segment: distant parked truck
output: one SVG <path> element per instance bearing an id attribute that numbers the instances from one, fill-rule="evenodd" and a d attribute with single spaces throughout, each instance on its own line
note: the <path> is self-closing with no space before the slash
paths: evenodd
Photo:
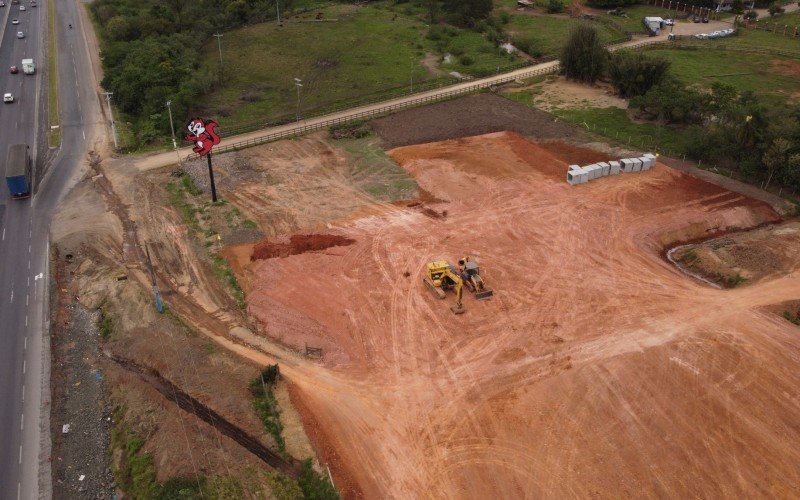
<path id="1" fill-rule="evenodd" d="M 659 17 L 643 17 L 643 23 L 647 31 L 650 36 L 657 36 L 660 34 L 660 30 L 664 28 L 664 22 L 663 18 Z"/>
<path id="2" fill-rule="evenodd" d="M 30 196 L 31 192 L 31 179 L 32 161 L 29 152 L 29 147 L 25 144 L 16 144 L 9 146 L 6 165 L 6 182 L 12 198 L 25 198 Z"/>
<path id="3" fill-rule="evenodd" d="M 35 67 L 33 59 L 24 59 L 21 61 L 22 65 L 23 73 L 26 74 L 34 74 L 35 72 Z"/>

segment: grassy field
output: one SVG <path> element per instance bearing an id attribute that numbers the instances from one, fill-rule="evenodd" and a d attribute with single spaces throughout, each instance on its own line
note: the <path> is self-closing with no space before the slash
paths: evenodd
<path id="1" fill-rule="evenodd" d="M 573 109 L 556 111 L 554 114 L 570 122 L 584 126 L 589 131 L 618 142 L 641 148 L 677 155 L 682 155 L 686 150 L 686 146 L 691 138 L 685 129 L 681 129 L 654 124 L 646 124 L 634 123 L 629 120 L 625 110 L 613 107 L 605 108 Z"/>
<path id="2" fill-rule="evenodd" d="M 583 21 L 562 17 L 522 14 L 512 14 L 509 22 L 506 26 L 506 30 L 514 40 L 526 40 L 531 47 L 530 54 L 536 57 L 541 56 L 554 56 L 558 55 L 572 28 Z M 608 42 L 620 36 L 600 23 L 592 23 L 598 30 L 604 42 Z"/>
<path id="3" fill-rule="evenodd" d="M 437 77 L 421 64 L 427 53 L 435 53 L 442 49 L 455 55 L 452 64 L 443 66 L 442 70 L 485 74 L 514 62 L 507 56 L 503 55 L 479 33 L 454 29 L 455 34 L 438 41 L 427 39 L 428 27 L 417 16 L 391 10 L 388 3 L 377 2 L 363 7 L 334 4 L 288 19 L 282 28 L 273 23 L 264 23 L 224 33 L 222 44 L 225 72 L 222 86 L 206 98 L 206 107 L 222 116 L 227 116 L 227 122 L 242 123 L 295 114 L 298 101 L 294 78 L 302 80 L 299 102 L 301 115 L 346 101 L 393 89 L 396 94 L 410 92 L 412 78 L 415 85 Z M 219 63 L 216 40 L 212 40 L 203 47 L 205 66 L 216 69 Z M 321 11 L 326 22 L 314 22 L 314 16 Z"/>
<path id="4" fill-rule="evenodd" d="M 794 59 L 739 52 L 733 53 L 720 50 L 693 50 L 653 49 L 647 53 L 664 57 L 672 62 L 671 73 L 686 83 L 709 87 L 713 82 L 717 81 L 733 85 L 738 89 L 755 91 L 769 103 L 775 105 L 781 105 L 789 99 L 796 99 L 800 94 L 800 61 Z"/>
<path id="5" fill-rule="evenodd" d="M 765 22 L 770 23 L 778 23 L 779 27 L 779 31 L 783 26 L 788 25 L 789 27 L 800 26 L 800 11 L 796 11 L 787 13 L 770 17 L 771 16 L 766 16 L 758 20 L 761 23 Z"/>

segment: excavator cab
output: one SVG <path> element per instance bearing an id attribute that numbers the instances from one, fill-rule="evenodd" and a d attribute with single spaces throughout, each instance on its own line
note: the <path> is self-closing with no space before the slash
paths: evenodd
<path id="1" fill-rule="evenodd" d="M 486 288 L 485 282 L 481 279 L 479 268 L 476 261 L 472 260 L 468 257 L 464 257 L 458 261 L 459 271 L 464 282 L 467 287 L 475 296 L 476 300 L 487 300 L 493 297 L 493 291 Z"/>

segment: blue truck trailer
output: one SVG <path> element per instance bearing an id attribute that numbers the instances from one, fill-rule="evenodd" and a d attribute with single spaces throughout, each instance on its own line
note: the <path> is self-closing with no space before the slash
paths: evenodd
<path id="1" fill-rule="evenodd" d="M 31 196 L 31 179 L 32 161 L 29 152 L 29 147 L 25 144 L 15 144 L 9 146 L 6 164 L 6 182 L 12 198 L 25 198 Z"/>

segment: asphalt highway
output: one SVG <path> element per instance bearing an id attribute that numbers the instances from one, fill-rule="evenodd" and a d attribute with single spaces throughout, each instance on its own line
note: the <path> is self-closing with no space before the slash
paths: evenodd
<path id="1" fill-rule="evenodd" d="M 47 126 L 46 69 L 47 1 L 42 1 L 40 7 L 31 8 L 29 0 L 21 0 L 28 10 L 22 12 L 8 0 L 0 10 L 0 30 L 5 30 L 0 39 L 0 93 L 13 92 L 16 102 L 0 106 L 0 166 L 4 178 L 6 152 L 10 144 L 27 143 L 35 161 L 34 178 L 35 194 L 30 199 L 11 200 L 3 178 L 0 194 L 0 499 L 49 498 L 49 427 L 47 406 L 50 398 L 47 340 L 49 327 L 48 302 L 48 256 L 50 223 L 58 205 L 79 177 L 88 146 L 87 136 L 92 137 L 101 113 L 77 6 L 74 1 L 55 2 L 56 36 L 62 145 L 59 150 L 48 152 L 45 133 Z M 36 75 L 23 75 L 20 60 L 33 57 L 36 65 Z M 20 67 L 19 75 L 8 72 L 11 64 Z M 11 24 L 12 18 L 20 19 L 18 27 Z M 23 31 L 26 37 L 17 39 L 17 31 Z M 70 22 L 75 29 L 66 28 Z"/>

